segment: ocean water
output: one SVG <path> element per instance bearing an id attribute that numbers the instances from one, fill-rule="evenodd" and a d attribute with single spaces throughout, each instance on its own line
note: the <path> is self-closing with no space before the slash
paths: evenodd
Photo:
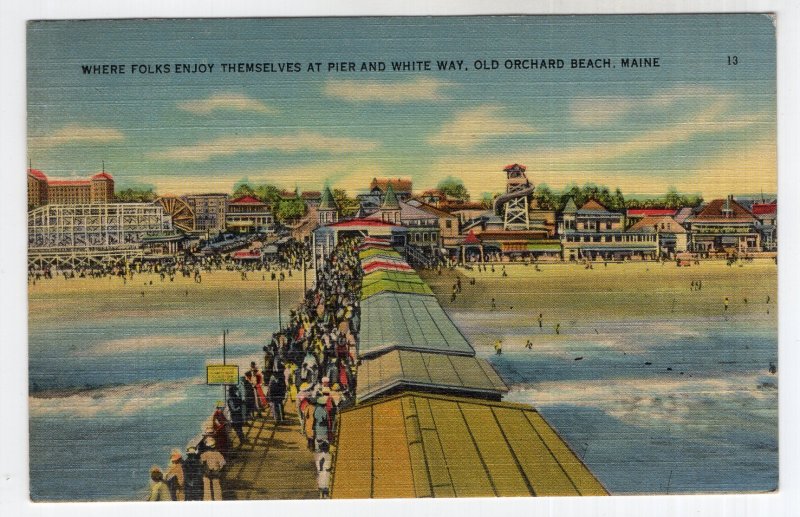
<path id="1" fill-rule="evenodd" d="M 488 359 L 512 389 L 505 400 L 533 404 L 556 429 L 612 494 L 752 492 L 772 491 L 778 487 L 778 366 L 777 327 L 773 319 L 685 319 L 677 321 L 592 322 L 591 326 L 565 328 L 558 337 L 549 328 L 541 331 L 536 327 L 492 328 L 492 320 L 466 311 L 450 311 L 455 322 L 473 342 L 488 342 L 488 336 L 501 335 L 505 344 L 502 355 L 495 355 L 487 345 L 477 347 L 479 355 Z M 532 351 L 523 346 L 529 337 L 534 344 Z"/>
<path id="2" fill-rule="evenodd" d="M 171 311 L 145 318 L 89 318 L 67 322 L 38 319 L 29 329 L 29 346 L 31 498 L 36 501 L 115 500 L 140 500 L 145 497 L 151 465 L 166 466 L 171 448 L 185 449 L 187 442 L 201 432 L 203 424 L 213 412 L 215 402 L 223 397 L 223 387 L 205 385 L 205 364 L 222 362 L 222 329 L 230 329 L 227 341 L 227 364 L 239 364 L 242 375 L 252 359 L 261 362 L 261 348 L 277 325 L 277 318 L 267 315 L 190 319 L 178 318 Z"/>

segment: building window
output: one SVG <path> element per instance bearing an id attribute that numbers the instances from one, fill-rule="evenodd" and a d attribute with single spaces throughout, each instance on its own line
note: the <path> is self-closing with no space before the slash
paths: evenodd
<path id="1" fill-rule="evenodd" d="M 608 230 L 612 229 L 612 223 L 613 222 L 609 221 L 607 222 L 606 223 L 606 229 Z"/>
<path id="2" fill-rule="evenodd" d="M 452 220 L 446 220 L 445 222 L 445 226 L 447 229 L 451 229 L 452 227 Z"/>
<path id="3" fill-rule="evenodd" d="M 611 242 L 611 236 L 605 236 L 605 242 Z"/>

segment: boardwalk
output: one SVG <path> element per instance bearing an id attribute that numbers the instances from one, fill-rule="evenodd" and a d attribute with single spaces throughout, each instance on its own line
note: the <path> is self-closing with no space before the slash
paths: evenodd
<path id="1" fill-rule="evenodd" d="M 298 416 L 293 410 L 293 404 L 287 404 L 286 423 L 276 426 L 270 417 L 256 417 L 249 429 L 245 428 L 248 443 L 238 449 L 238 439 L 233 438 L 235 454 L 232 458 L 222 481 L 225 500 L 289 499 L 310 499 L 319 497 L 313 453 L 306 448 L 306 438 L 301 435 Z"/>

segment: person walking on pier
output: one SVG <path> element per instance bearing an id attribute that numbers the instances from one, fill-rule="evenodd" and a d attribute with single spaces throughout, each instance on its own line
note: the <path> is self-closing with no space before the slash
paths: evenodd
<path id="1" fill-rule="evenodd" d="M 171 494 L 172 500 L 179 501 L 185 501 L 185 478 L 182 454 L 179 450 L 173 449 L 170 459 L 171 461 L 170 465 L 165 475 L 166 482 Z"/>
<path id="2" fill-rule="evenodd" d="M 230 385 L 228 391 L 228 406 L 231 418 L 231 425 L 238 437 L 240 446 L 247 442 L 246 437 L 243 432 L 244 414 L 244 403 L 239 394 L 238 386 L 234 385 Z"/>
<path id="3" fill-rule="evenodd" d="M 218 401 L 212 419 L 213 436 L 215 441 L 217 450 L 223 455 L 227 455 L 229 446 L 228 427 L 228 421 L 224 414 L 224 405 L 222 401 Z"/>
<path id="4" fill-rule="evenodd" d="M 171 501 L 172 499 L 167 485 L 163 480 L 163 473 L 157 465 L 150 468 L 150 475 L 151 481 L 150 492 L 147 501 Z"/>
<path id="5" fill-rule="evenodd" d="M 199 455 L 195 447 L 188 447 L 185 461 L 183 463 L 184 481 L 185 501 L 199 501 L 203 499 L 203 472 L 204 468 Z"/>
<path id="6" fill-rule="evenodd" d="M 242 383 L 244 395 L 245 413 L 245 418 L 248 422 L 252 420 L 257 409 L 256 405 L 255 392 L 252 380 L 252 374 L 249 370 L 242 378 Z"/>
<path id="7" fill-rule="evenodd" d="M 279 380 L 277 375 L 274 372 L 270 377 L 268 388 L 270 409 L 273 417 L 276 423 L 282 423 L 283 419 L 283 403 L 286 395 L 285 386 L 285 382 Z"/>
<path id="8" fill-rule="evenodd" d="M 203 500 L 222 500 L 222 491 L 220 481 L 221 472 L 226 463 L 223 456 L 216 448 L 216 443 L 213 437 L 207 437 L 204 444 L 209 448 L 201 454 L 200 459 L 203 466 Z"/>

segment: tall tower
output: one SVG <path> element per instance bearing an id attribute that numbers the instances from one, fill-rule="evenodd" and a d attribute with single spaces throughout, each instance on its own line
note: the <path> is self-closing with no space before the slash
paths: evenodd
<path id="1" fill-rule="evenodd" d="M 495 205 L 498 209 L 498 204 L 502 204 L 505 230 L 526 230 L 530 229 L 529 211 L 529 198 L 533 192 L 534 186 L 529 181 L 525 173 L 526 167 L 517 163 L 507 166 L 503 169 L 507 177 L 507 192 L 498 198 Z"/>
<path id="2" fill-rule="evenodd" d="M 384 201 L 380 208 L 381 220 L 388 223 L 397 224 L 401 224 L 401 211 L 398 199 L 392 186 L 390 182 L 386 191 Z"/>
<path id="3" fill-rule="evenodd" d="M 338 221 L 338 208 L 330 188 L 326 185 L 322 194 L 320 204 L 317 210 L 318 216 L 318 226 L 326 225 L 334 223 Z"/>

